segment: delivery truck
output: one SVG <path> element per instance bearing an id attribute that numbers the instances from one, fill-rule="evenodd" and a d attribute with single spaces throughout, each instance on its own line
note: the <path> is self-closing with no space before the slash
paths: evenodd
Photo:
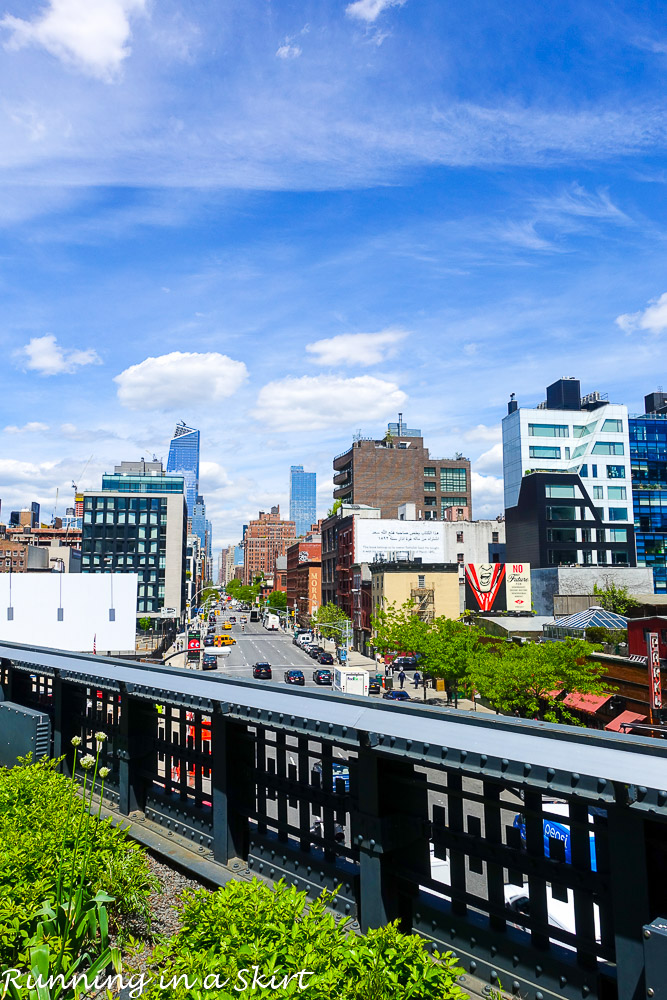
<path id="1" fill-rule="evenodd" d="M 333 690 L 345 693 L 368 696 L 369 692 L 369 672 L 363 669 L 345 666 L 340 665 L 334 668 Z"/>

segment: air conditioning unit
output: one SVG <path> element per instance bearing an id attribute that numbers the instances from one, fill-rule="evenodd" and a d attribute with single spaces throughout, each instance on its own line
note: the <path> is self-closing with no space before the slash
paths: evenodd
<path id="1" fill-rule="evenodd" d="M 44 756 L 50 756 L 51 728 L 49 716 L 45 713 L 12 702 L 2 701 L 0 705 L 0 767 L 14 767 L 17 763 L 17 758 L 32 753 L 33 760 L 38 760 Z"/>

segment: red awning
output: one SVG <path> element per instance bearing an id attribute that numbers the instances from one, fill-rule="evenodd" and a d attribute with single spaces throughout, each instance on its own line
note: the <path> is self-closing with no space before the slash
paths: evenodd
<path id="1" fill-rule="evenodd" d="M 635 723 L 641 723 L 645 722 L 647 717 L 631 711 L 624 711 L 605 726 L 605 730 L 616 731 L 622 732 L 624 723 L 631 725 Z"/>
<path id="2" fill-rule="evenodd" d="M 602 695 L 580 694 L 573 691 L 563 699 L 563 705 L 571 709 L 584 712 L 590 714 L 594 714 L 610 700 L 611 695 Z"/>

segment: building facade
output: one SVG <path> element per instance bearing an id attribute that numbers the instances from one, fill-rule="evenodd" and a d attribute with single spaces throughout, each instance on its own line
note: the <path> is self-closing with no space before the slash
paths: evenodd
<path id="1" fill-rule="evenodd" d="M 626 406 L 608 403 L 598 392 L 581 397 L 579 380 L 564 377 L 547 388 L 547 401 L 534 408 L 520 408 L 512 398 L 503 422 L 503 461 L 507 552 L 507 561 L 529 562 L 532 568 L 562 565 L 632 566 L 636 565 L 631 489 L 631 476 L 628 415 Z"/>
<path id="2" fill-rule="evenodd" d="M 286 555 L 287 571 L 287 588 L 286 592 L 288 612 L 296 612 L 297 620 L 302 621 L 316 613 L 320 604 L 321 584 L 321 536 L 317 533 L 309 533 L 288 547 Z"/>
<path id="3" fill-rule="evenodd" d="M 166 473 L 182 476 L 185 484 L 185 492 L 188 514 L 192 516 L 199 491 L 200 435 L 199 430 L 193 429 L 181 422 L 176 426 L 174 434 L 170 444 Z"/>
<path id="4" fill-rule="evenodd" d="M 454 459 L 437 459 L 431 457 L 419 430 L 406 428 L 399 414 L 399 424 L 389 424 L 387 434 L 380 440 L 360 438 L 355 440 L 349 449 L 334 459 L 334 499 L 353 504 L 360 504 L 380 508 L 382 518 L 397 518 L 399 505 L 408 502 L 415 503 L 418 519 L 441 520 L 450 506 L 472 508 L 470 461 L 459 454 Z"/>
<path id="5" fill-rule="evenodd" d="M 258 518 L 249 522 L 244 538 L 244 554 L 243 583 L 249 586 L 257 576 L 272 576 L 277 556 L 285 554 L 287 546 L 296 538 L 295 522 L 281 519 L 279 506 L 274 506 L 269 513 L 260 511 Z"/>
<path id="6" fill-rule="evenodd" d="M 637 565 L 652 567 L 655 593 L 667 594 L 667 393 L 657 392 L 645 396 L 645 414 L 629 418 L 629 429 L 633 508 L 636 543 Z"/>
<path id="7" fill-rule="evenodd" d="M 310 531 L 312 526 L 316 521 L 316 472 L 304 472 L 303 466 L 291 466 L 290 473 L 289 519 L 295 523 L 297 537 L 304 535 Z"/>
<path id="8" fill-rule="evenodd" d="M 84 493 L 84 518 L 82 538 L 82 572 L 93 573 L 114 572 L 138 574 L 137 613 L 143 615 L 157 615 L 164 608 L 173 608 L 175 617 L 182 615 L 186 597 L 186 560 L 187 512 L 183 477 L 166 475 L 126 476 L 115 474 L 103 476 L 102 491 Z"/>
<path id="9" fill-rule="evenodd" d="M 416 616 L 428 622 L 441 615 L 454 620 L 459 617 L 459 597 L 458 566 L 454 564 L 435 564 L 398 561 L 391 563 L 379 563 L 368 564 L 371 575 L 371 598 L 372 614 L 376 614 L 388 605 L 395 604 L 399 607 L 407 601 L 413 602 Z"/>

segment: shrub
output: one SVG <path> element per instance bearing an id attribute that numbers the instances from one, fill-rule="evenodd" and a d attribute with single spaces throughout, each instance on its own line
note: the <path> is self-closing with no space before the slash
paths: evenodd
<path id="1" fill-rule="evenodd" d="M 185 894 L 180 934 L 155 949 L 148 964 L 151 981 L 141 995 L 148 1000 L 231 1000 L 242 992 L 244 997 L 278 998 L 304 995 L 309 1000 L 386 1000 L 463 1000 L 467 996 L 456 983 L 459 972 L 450 953 L 432 958 L 419 937 L 401 934 L 394 923 L 360 936 L 348 929 L 346 921 L 336 922 L 334 915 L 325 908 L 334 895 L 326 892 L 307 907 L 307 895 L 281 883 L 271 887 L 255 879 L 251 883 L 230 881 L 224 888 L 213 894 L 203 891 Z M 252 989 L 253 966 L 258 967 L 261 984 Z M 297 978 L 302 970 L 313 975 Z"/>
<path id="2" fill-rule="evenodd" d="M 61 855 L 71 858 L 78 825 L 85 807 L 79 795 L 74 797 L 70 812 L 70 780 L 56 771 L 57 761 L 44 759 L 36 763 L 25 757 L 15 768 L 0 771 L 0 965 L 14 962 L 21 958 L 25 941 L 30 937 L 33 915 L 46 903 L 54 903 L 57 896 L 57 876 Z M 86 881 L 92 894 L 101 892 L 115 898 L 109 906 L 110 916 L 120 929 L 126 917 L 135 916 L 149 919 L 148 896 L 158 883 L 149 871 L 143 850 L 128 840 L 126 834 L 109 820 L 99 820 L 92 817 L 87 828 L 87 851 L 79 852 L 74 872 L 68 877 L 75 882 L 83 869 L 85 856 L 89 853 Z"/>

